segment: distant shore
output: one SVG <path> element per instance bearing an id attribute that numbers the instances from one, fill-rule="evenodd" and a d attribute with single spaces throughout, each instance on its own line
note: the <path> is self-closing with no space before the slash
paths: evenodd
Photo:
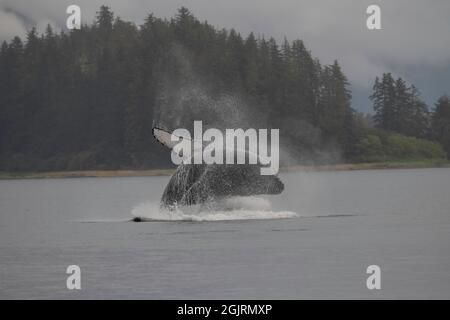
<path id="1" fill-rule="evenodd" d="M 409 169 L 432 168 L 450 168 L 450 161 L 440 159 L 436 160 L 413 161 L 395 162 L 384 162 L 362 163 L 345 163 L 339 164 L 321 165 L 301 166 L 303 165 L 280 168 L 280 172 L 305 171 L 342 171 L 365 170 L 395 169 Z"/>
<path id="2" fill-rule="evenodd" d="M 70 178 L 93 177 L 128 177 L 151 176 L 164 176 L 171 175 L 176 169 L 149 169 L 147 170 L 91 170 L 69 171 L 36 172 L 4 172 L 0 171 L 0 179 L 43 179 L 48 178 L 52 179 L 57 178 Z"/>
<path id="3" fill-rule="evenodd" d="M 93 177 L 122 177 L 167 176 L 172 174 L 176 169 L 149 169 L 147 170 L 92 170 L 70 171 L 36 172 L 4 172 L 0 171 L 0 179 L 44 179 Z M 390 169 L 403 169 L 430 168 L 445 167 L 450 168 L 450 162 L 440 159 L 435 160 L 414 161 L 394 162 L 357 163 L 350 163 L 323 165 L 299 165 L 280 168 L 280 172 L 313 171 L 340 171 L 363 170 Z"/>

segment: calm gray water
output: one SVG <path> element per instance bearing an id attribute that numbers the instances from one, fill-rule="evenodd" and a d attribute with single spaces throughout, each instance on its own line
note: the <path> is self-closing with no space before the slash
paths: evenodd
<path id="1" fill-rule="evenodd" d="M 194 213 L 177 213 L 170 216 L 158 211 L 158 200 L 169 177 L 52 179 L 40 180 L 0 180 L 0 298 L 15 299 L 21 298 L 30 299 L 178 298 L 296 299 L 301 298 L 450 298 L 450 169 L 418 169 L 414 170 L 384 170 L 341 172 L 319 172 L 281 174 L 287 188 L 283 194 L 263 199 L 240 199 L 233 211 Z M 81 266 L 81 290 L 66 289 L 66 267 L 73 264 Z M 381 290 L 368 290 L 366 286 L 366 267 L 374 264 L 381 267 Z M 134 214 L 153 219 L 174 221 L 127 222 Z"/>

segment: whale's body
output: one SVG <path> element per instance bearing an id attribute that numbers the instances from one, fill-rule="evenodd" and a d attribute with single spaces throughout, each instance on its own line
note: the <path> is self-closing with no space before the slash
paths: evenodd
<path id="1" fill-rule="evenodd" d="M 161 201 L 161 206 L 169 209 L 173 209 L 178 206 L 186 206 L 200 204 L 210 201 L 214 201 L 233 196 L 246 196 L 268 194 L 278 194 L 283 191 L 284 186 L 280 179 L 275 175 L 262 175 L 260 161 L 256 164 L 187 164 L 195 161 L 188 161 L 178 166 L 175 173 L 172 176 L 163 193 Z M 156 139 L 169 148 L 173 148 L 174 144 L 171 141 L 169 132 L 158 128 L 154 128 L 153 132 Z M 249 152 L 236 150 L 236 152 L 244 152 L 247 159 L 249 158 Z"/>
<path id="2" fill-rule="evenodd" d="M 208 201 L 214 201 L 233 196 L 246 196 L 266 194 L 278 194 L 283 191 L 284 185 L 278 177 L 273 175 L 260 175 L 260 165 L 236 164 L 215 164 L 209 165 L 203 164 L 199 165 L 187 164 L 182 164 L 176 170 L 165 189 L 161 201 L 161 206 L 168 208 L 172 208 L 179 205 L 183 206 L 188 205 L 202 204 Z"/>

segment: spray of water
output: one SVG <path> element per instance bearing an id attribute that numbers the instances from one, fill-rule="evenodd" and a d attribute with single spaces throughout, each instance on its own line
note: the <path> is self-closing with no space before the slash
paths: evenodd
<path id="1" fill-rule="evenodd" d="M 264 219 L 271 219 L 294 218 L 299 217 L 296 213 L 288 211 L 272 211 L 270 201 L 264 198 L 258 197 L 234 197 L 215 202 L 201 205 L 177 207 L 173 210 L 169 211 L 162 208 L 157 203 L 148 202 L 140 204 L 133 208 L 132 213 L 135 221 L 218 221 L 241 220 Z"/>

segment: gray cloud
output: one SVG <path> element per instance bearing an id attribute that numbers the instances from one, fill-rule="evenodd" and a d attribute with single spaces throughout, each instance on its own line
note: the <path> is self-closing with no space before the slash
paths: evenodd
<path id="1" fill-rule="evenodd" d="M 252 31 L 259 35 L 272 36 L 280 40 L 285 36 L 289 39 L 301 38 L 317 57 L 324 63 L 330 63 L 335 59 L 339 60 L 352 85 L 358 109 L 367 109 L 368 102 L 366 97 L 375 76 L 387 71 L 403 77 L 419 86 L 428 102 L 435 100 L 436 86 L 442 91 L 450 90 L 450 75 L 443 74 L 438 70 L 449 70 L 450 62 L 450 0 L 427 0 L 360 0 L 277 0 L 257 0 L 253 1 L 237 0 L 130 0 L 126 1 L 112 0 L 38 0 L 34 1 L 18 0 L 0 0 L 0 40 L 6 40 L 15 35 L 24 36 L 27 29 L 37 25 L 41 31 L 47 23 L 60 28 L 64 27 L 67 16 L 65 10 L 69 4 L 78 4 L 82 10 L 82 19 L 84 23 L 91 23 L 100 5 L 107 4 L 120 17 L 140 24 L 148 13 L 152 12 L 158 17 L 172 17 L 180 6 L 186 6 L 201 20 L 205 20 L 219 27 L 234 28 L 245 35 Z M 366 7 L 371 4 L 379 4 L 382 11 L 382 30 L 369 31 L 366 27 Z M 438 74 L 434 79 L 433 73 Z"/>

